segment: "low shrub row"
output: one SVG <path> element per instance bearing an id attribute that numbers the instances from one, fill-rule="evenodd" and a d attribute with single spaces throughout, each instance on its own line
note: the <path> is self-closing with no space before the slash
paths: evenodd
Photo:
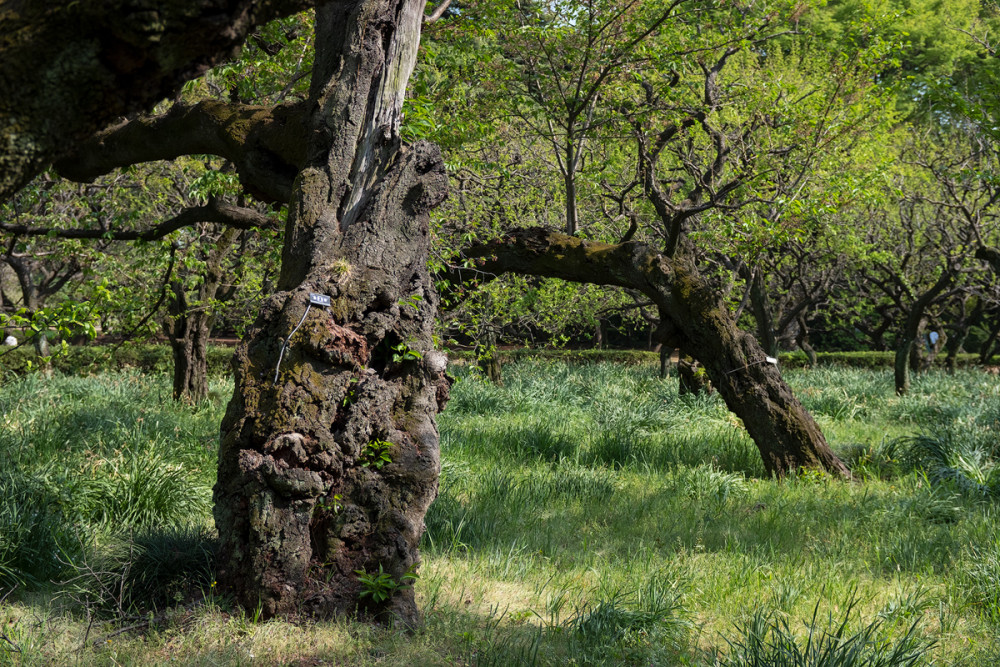
<path id="1" fill-rule="evenodd" d="M 846 351 L 844 352 L 821 352 L 817 354 L 818 365 L 824 365 L 857 368 L 892 368 L 894 364 L 895 351 Z M 792 368 L 802 368 L 810 366 L 807 356 L 800 351 L 779 354 L 782 366 Z M 955 366 L 965 368 L 979 364 L 979 358 L 978 354 L 965 353 L 957 355 Z M 942 354 L 934 358 L 933 366 L 943 368 L 945 364 L 946 356 Z"/>
<path id="2" fill-rule="evenodd" d="M 169 346 L 162 344 L 136 344 L 117 347 L 110 345 L 71 346 L 66 353 L 53 356 L 50 363 L 54 369 L 70 375 L 88 375 L 128 368 L 136 368 L 146 372 L 172 373 L 173 361 Z M 599 363 L 611 363 L 629 366 L 658 363 L 659 354 L 651 351 L 620 349 L 601 350 L 593 349 L 546 349 L 517 348 L 500 350 L 496 353 L 503 364 L 530 358 L 578 364 Z M 894 352 L 827 352 L 818 354 L 819 365 L 860 368 L 892 368 Z M 39 367 L 38 359 L 33 349 L 25 346 L 12 349 L 0 348 L 0 373 L 20 375 Z M 209 373 L 222 375 L 230 373 L 230 362 L 233 351 L 231 347 L 209 346 Z M 810 366 L 805 353 L 797 351 L 779 354 L 781 366 L 787 368 L 802 368 Z M 476 353 L 470 350 L 448 350 L 450 361 L 463 364 L 476 362 Z M 968 367 L 978 364 L 978 356 L 974 354 L 960 354 L 957 361 L 958 367 Z M 935 361 L 935 366 L 943 366 L 945 357 L 939 356 Z"/>
<path id="3" fill-rule="evenodd" d="M 499 350 L 495 353 L 502 363 L 509 363 L 525 359 L 543 359 L 568 363 L 613 363 L 629 366 L 658 362 L 659 357 L 658 353 L 643 350 L 623 349 L 562 349 L 514 348 Z M 477 356 L 474 350 L 447 350 L 449 360 L 460 364 L 476 362 Z"/>
<path id="4" fill-rule="evenodd" d="M 128 368 L 133 368 L 152 373 L 173 373 L 173 360 L 170 346 L 162 344 L 129 344 L 118 347 L 107 345 L 70 346 L 65 352 L 54 355 L 50 361 L 52 368 L 68 375 L 84 376 Z M 0 348 L 0 376 L 9 374 L 20 375 L 40 368 L 39 359 L 34 350 L 28 346 L 16 348 Z M 208 352 L 209 374 L 229 374 L 233 347 L 210 346 Z"/>
<path id="5" fill-rule="evenodd" d="M 528 358 L 545 359 L 570 363 L 612 363 L 626 365 L 636 365 L 648 363 L 658 363 L 659 353 L 643 350 L 551 349 L 514 348 L 501 350 L 496 353 L 503 364 Z M 894 363 L 894 351 L 862 351 L 858 352 L 818 352 L 818 365 L 860 368 L 892 368 Z M 807 356 L 802 351 L 782 352 L 779 356 L 781 366 L 788 368 L 804 368 L 810 365 Z M 470 363 L 476 360 L 476 352 L 469 350 L 449 350 L 448 355 L 453 362 Z M 978 354 L 960 354 L 957 358 L 957 367 L 969 367 L 979 363 Z M 939 355 L 933 363 L 938 367 L 944 367 L 945 355 Z"/>

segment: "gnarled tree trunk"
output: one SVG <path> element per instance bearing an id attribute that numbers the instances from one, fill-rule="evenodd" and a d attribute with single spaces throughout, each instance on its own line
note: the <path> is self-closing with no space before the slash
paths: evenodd
<path id="1" fill-rule="evenodd" d="M 506 238 L 471 251 L 467 254 L 486 258 L 482 270 L 554 277 L 571 281 L 620 286 L 641 291 L 657 305 L 662 320 L 656 334 L 662 345 L 682 348 L 703 365 L 713 386 L 719 391 L 730 410 L 740 417 L 758 448 L 767 471 L 778 476 L 799 468 L 819 468 L 845 477 L 851 474 L 829 447 L 814 420 L 801 405 L 753 337 L 739 330 L 729 310 L 709 283 L 699 274 L 689 253 L 683 246 L 670 256 L 634 242 L 612 245 L 586 241 L 537 228 L 514 232 Z"/>
<path id="2" fill-rule="evenodd" d="M 404 90 L 416 54 L 423 0 L 359 0 L 321 6 L 317 11 L 317 52 L 311 92 L 310 140 L 305 167 L 298 174 L 289 216 L 278 293 L 269 298 L 234 359 L 236 388 L 223 423 L 214 512 L 221 539 L 220 578 L 250 609 L 260 604 L 265 616 L 296 612 L 325 616 L 357 610 L 376 617 L 392 616 L 410 625 L 419 621 L 412 590 L 403 577 L 419 563 L 417 552 L 425 511 L 436 494 L 439 469 L 439 440 L 434 418 L 448 396 L 444 356 L 433 351 L 431 335 L 437 297 L 425 265 L 429 248 L 428 211 L 445 197 L 447 182 L 439 151 L 428 144 L 399 148 L 399 119 Z M 387 601 L 376 603 L 358 580 L 358 571 L 387 573 L 395 584 Z M 310 292 L 330 296 L 331 306 L 310 305 Z"/>

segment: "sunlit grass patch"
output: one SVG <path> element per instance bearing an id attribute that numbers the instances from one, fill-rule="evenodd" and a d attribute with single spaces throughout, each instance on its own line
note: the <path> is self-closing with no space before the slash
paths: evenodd
<path id="1" fill-rule="evenodd" d="M 226 387 L 216 382 L 213 401 L 197 407 L 174 404 L 167 379 L 122 372 L 97 378 L 25 378 L 0 387 L 4 424 L 0 437 L 0 588 L 11 593 L 1 605 L 0 663 L 71 664 L 629 665 L 734 664 L 748 650 L 766 658 L 774 647 L 806 655 L 810 627 L 819 646 L 847 620 L 840 638 L 874 656 L 880 647 L 917 646 L 919 663 L 990 665 L 998 658 L 999 523 L 992 488 L 1000 429 L 1000 395 L 994 380 L 972 372 L 920 376 L 906 399 L 896 397 L 887 373 L 828 368 L 789 372 L 789 378 L 860 480 L 846 483 L 812 472 L 778 481 L 765 476 L 756 447 L 717 396 L 678 396 L 675 378 L 661 381 L 653 367 L 525 361 L 505 367 L 505 384 L 498 388 L 464 369 L 440 422 L 443 466 L 438 497 L 429 510 L 416 591 L 426 624 L 414 634 L 341 621 L 258 622 L 252 610 L 238 610 L 214 584 L 210 498 L 216 444 Z"/>

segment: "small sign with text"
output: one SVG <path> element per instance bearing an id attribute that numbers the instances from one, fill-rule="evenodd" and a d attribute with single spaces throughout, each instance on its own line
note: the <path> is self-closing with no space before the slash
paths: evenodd
<path id="1" fill-rule="evenodd" d="M 315 293 L 310 293 L 309 298 L 310 304 L 319 306 L 328 307 L 331 305 L 331 296 Z"/>

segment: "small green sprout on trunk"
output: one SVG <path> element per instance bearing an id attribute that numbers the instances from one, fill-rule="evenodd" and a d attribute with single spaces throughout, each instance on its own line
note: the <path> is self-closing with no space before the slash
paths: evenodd
<path id="1" fill-rule="evenodd" d="M 392 461 L 389 451 L 393 446 L 392 442 L 375 439 L 366 444 L 362 451 L 359 459 L 362 466 L 372 468 L 379 470 L 384 466 Z"/>
<path id="2" fill-rule="evenodd" d="M 419 577 L 412 567 L 403 575 L 398 583 L 389 573 L 384 571 L 381 563 L 377 573 L 369 573 L 365 570 L 355 570 L 362 587 L 358 597 L 362 599 L 369 597 L 376 603 L 380 603 L 389 598 L 398 591 L 410 585 Z"/>

